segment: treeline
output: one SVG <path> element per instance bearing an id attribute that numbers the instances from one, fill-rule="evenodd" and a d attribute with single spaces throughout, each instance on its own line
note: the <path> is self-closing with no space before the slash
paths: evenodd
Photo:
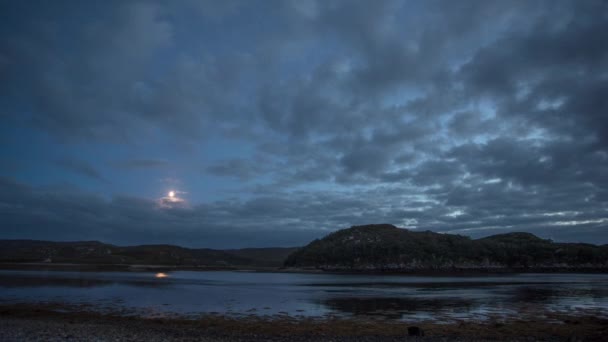
<path id="1" fill-rule="evenodd" d="M 368 225 L 354 227 L 335 232 L 322 239 L 315 240 L 305 247 L 292 253 L 285 262 L 286 267 L 312 267 L 326 269 L 371 269 L 375 270 L 477 268 L 571 268 L 575 267 L 596 268 L 608 267 L 608 247 L 576 243 L 555 243 L 550 240 L 546 240 L 529 233 L 512 233 L 497 235 L 475 240 L 465 236 L 435 233 L 430 231 L 418 232 L 398 228 L 391 225 Z"/>
<path id="2" fill-rule="evenodd" d="M 179 246 L 168 245 L 119 246 L 93 241 L 61 242 L 30 240 L 0 240 L 0 262 L 11 263 L 67 263 L 92 264 L 156 265 L 181 266 L 252 267 L 278 267 L 282 265 L 285 259 L 296 248 L 256 248 L 225 250 L 184 248 Z"/>

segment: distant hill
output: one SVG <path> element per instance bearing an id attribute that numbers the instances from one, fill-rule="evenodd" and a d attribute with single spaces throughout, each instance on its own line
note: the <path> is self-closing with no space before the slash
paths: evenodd
<path id="1" fill-rule="evenodd" d="M 295 248 L 254 248 L 230 250 L 198 249 L 193 249 L 170 245 L 117 246 L 96 241 L 64 242 L 41 241 L 35 240 L 0 240 L 0 262 L 37 262 L 60 263 L 109 264 L 187 266 L 235 267 L 239 266 L 254 267 L 280 267 L 288 255 L 297 249 Z"/>
<path id="2" fill-rule="evenodd" d="M 608 247 L 577 243 L 555 243 L 549 240 L 542 239 L 530 233 L 512 233 L 496 235 L 476 240 L 464 236 L 431 232 L 418 232 L 400 228 L 387 224 L 356 226 L 334 232 L 322 239 L 315 240 L 290 255 L 285 262 L 286 267 L 309 267 L 327 270 L 380 271 L 451 270 L 499 270 L 504 269 L 565 270 L 588 269 L 608 270 Z"/>
<path id="3" fill-rule="evenodd" d="M 225 253 L 249 260 L 253 260 L 256 266 L 267 266 L 269 267 L 282 266 L 289 255 L 297 250 L 299 248 L 280 248 L 276 247 L 274 248 L 254 248 L 234 249 L 224 250 Z"/>
<path id="4" fill-rule="evenodd" d="M 301 248 L 255 248 L 220 250 L 210 249 L 193 249 L 170 245 L 117 246 L 96 241 L 60 242 L 29 240 L 0 240 L 0 263 L 37 263 L 60 264 L 68 263 L 98 265 L 153 265 L 185 267 L 217 267 L 221 268 L 252 267 L 280 267 L 311 268 L 330 271 L 393 271 L 400 272 L 438 270 L 476 270 L 491 271 L 512 270 L 569 271 L 585 270 L 608 271 L 608 245 L 599 246 L 579 243 L 557 243 L 523 232 L 502 234 L 476 239 L 458 235 L 437 233 L 428 231 L 421 232 L 398 228 L 388 224 L 378 224 L 352 227 L 334 232 Z"/>

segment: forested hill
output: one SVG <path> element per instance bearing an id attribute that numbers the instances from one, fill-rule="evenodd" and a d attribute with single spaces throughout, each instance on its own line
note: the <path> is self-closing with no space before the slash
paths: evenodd
<path id="1" fill-rule="evenodd" d="M 200 249 L 193 249 L 170 245 L 118 246 L 95 241 L 61 242 L 30 240 L 0 240 L 0 262 L 29 262 L 99 264 L 154 265 L 181 266 L 246 267 L 280 267 L 288 255 L 297 248 L 255 248 L 228 250 Z"/>
<path id="2" fill-rule="evenodd" d="M 496 235 L 476 240 L 464 236 L 431 232 L 419 232 L 403 229 L 387 224 L 356 226 L 334 232 L 322 239 L 316 240 L 291 254 L 284 264 L 288 267 L 311 267 L 328 270 L 364 270 L 383 271 L 478 269 L 496 270 L 505 269 L 560 269 L 564 270 L 587 269 L 608 270 L 608 245 L 600 246 L 578 243 L 555 243 L 550 240 L 546 240 L 529 233 L 512 233 Z"/>

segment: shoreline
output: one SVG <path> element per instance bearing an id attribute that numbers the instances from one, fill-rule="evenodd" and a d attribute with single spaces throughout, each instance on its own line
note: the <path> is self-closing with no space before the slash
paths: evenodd
<path id="1" fill-rule="evenodd" d="M 0 304 L 0 335 L 3 341 L 64 340 L 77 341 L 94 339 L 102 341 L 250 341 L 261 340 L 284 341 L 316 341 L 321 340 L 344 341 L 395 341 L 407 339 L 407 327 L 418 326 L 426 333 L 423 340 L 436 341 L 454 340 L 463 341 L 498 340 L 524 341 L 529 339 L 552 341 L 602 341 L 608 334 L 608 318 L 598 318 L 589 313 L 577 315 L 547 313 L 546 318 L 524 317 L 506 320 L 495 319 L 482 322 L 458 321 L 451 323 L 412 322 L 328 317 L 320 319 L 298 318 L 282 315 L 270 317 L 256 317 L 250 316 L 237 318 L 219 315 L 203 315 L 199 317 L 188 319 L 179 316 L 147 318 L 139 316 L 122 316 L 118 314 L 104 314 L 92 311 L 67 309 L 59 305 L 51 306 L 43 304 Z"/>
<path id="2" fill-rule="evenodd" d="M 345 270 L 310 268 L 263 267 L 237 266 L 201 266 L 163 265 L 112 264 L 63 263 L 34 263 L 0 262 L 0 270 L 60 271 L 103 272 L 160 272 L 183 271 L 229 271 L 250 272 L 283 273 L 326 274 L 365 275 L 391 275 L 444 276 L 480 276 L 487 275 L 491 276 L 527 273 L 542 273 L 546 274 L 557 273 L 608 274 L 608 268 L 595 268 L 547 267 L 525 268 L 469 268 L 447 269 L 422 269 L 400 270 Z"/>

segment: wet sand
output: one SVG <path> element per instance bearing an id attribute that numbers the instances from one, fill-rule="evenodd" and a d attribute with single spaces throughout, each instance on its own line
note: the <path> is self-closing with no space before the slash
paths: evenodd
<path id="1" fill-rule="evenodd" d="M 476 322 L 456 322 L 445 324 L 419 322 L 410 324 L 388 320 L 347 319 L 331 317 L 323 319 L 297 319 L 286 315 L 269 318 L 251 317 L 236 318 L 217 315 L 207 315 L 194 319 L 186 319 L 178 317 L 146 318 L 135 316 L 126 317 L 114 314 L 102 314 L 89 311 L 67 311 L 59 306 L 16 304 L 12 305 L 0 305 L 0 341 L 261 341 L 400 341 L 417 338 L 407 336 L 407 327 L 414 325 L 425 330 L 424 341 L 478 341 L 495 340 L 528 341 L 532 340 L 555 341 L 604 341 L 608 333 L 608 319 L 595 317 L 591 314 L 573 316 L 548 313 L 545 317 L 536 319 L 528 317 L 519 320 Z"/>

